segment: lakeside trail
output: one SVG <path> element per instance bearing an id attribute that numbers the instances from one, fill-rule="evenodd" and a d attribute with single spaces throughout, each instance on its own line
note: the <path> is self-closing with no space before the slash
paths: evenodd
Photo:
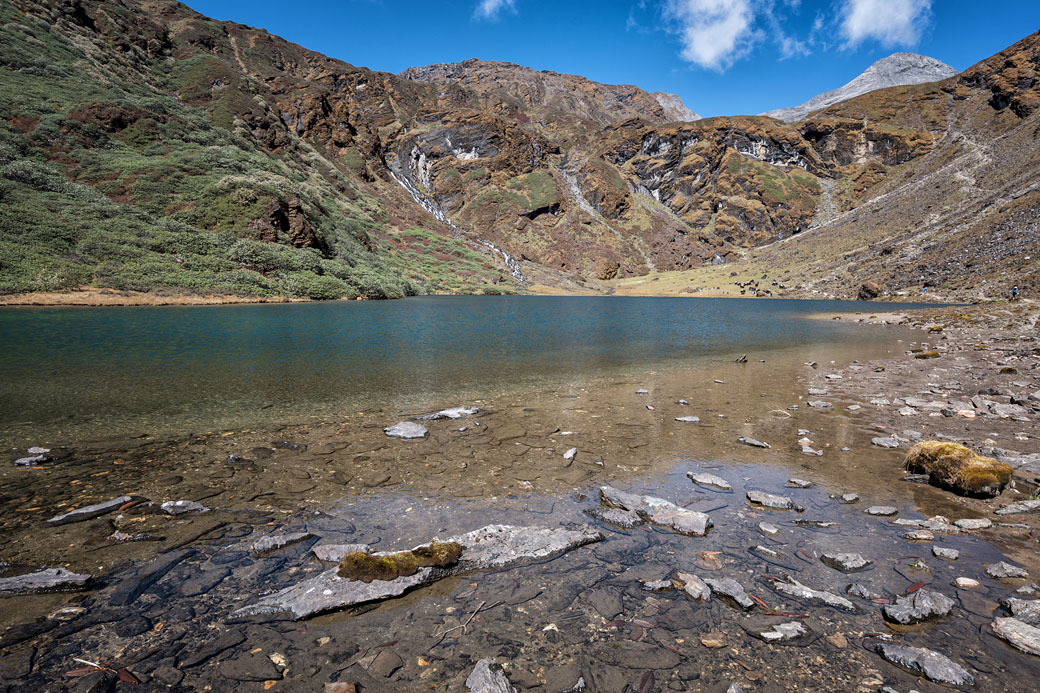
<path id="1" fill-rule="evenodd" d="M 893 334 L 889 349 L 818 348 L 650 373 L 604 385 L 580 382 L 496 400 L 442 403 L 480 409 L 456 418 L 413 421 L 420 411 L 372 410 L 290 426 L 51 446 L 50 460 L 33 467 L 0 466 L 0 562 L 0 582 L 47 566 L 93 577 L 75 591 L 0 597 L 0 678 L 3 690 L 41 691 L 110 686 L 121 669 L 157 690 L 320 690 L 328 683 L 357 684 L 362 691 L 461 690 L 481 659 L 495 659 L 512 685 L 524 690 L 688 690 L 693 691 L 946 690 L 910 671 L 917 660 L 928 678 L 988 690 L 1030 691 L 1040 679 L 1040 657 L 1014 648 L 996 634 L 1007 611 L 1003 599 L 1040 599 L 1040 511 L 998 516 L 996 509 L 1035 496 L 1040 472 L 1040 348 L 1037 305 L 1020 303 L 839 316 Z M 528 545 L 510 547 L 509 565 L 479 564 L 388 601 L 371 601 L 294 620 L 292 609 L 255 610 L 258 601 L 301 606 L 293 587 L 309 580 L 313 593 L 335 601 L 348 581 L 328 577 L 339 554 L 322 546 L 363 545 L 371 551 L 397 551 L 495 523 L 556 529 L 586 525 L 601 538 L 539 554 Z M 915 439 L 953 439 L 1017 467 L 1012 483 L 993 500 L 966 499 L 904 477 L 903 458 Z M 49 525 L 48 517 L 129 495 L 81 521 Z M 400 421 L 416 422 L 428 432 L 416 441 L 391 438 L 383 430 Z M 1003 560 L 1024 570 L 1028 578 L 991 577 L 986 571 Z M 13 461 L 36 442 L 27 440 L 0 451 Z M 691 528 L 700 511 L 714 524 L 704 537 Z M 916 623 L 904 626 L 887 608 L 899 603 Z M 857 553 L 871 563 L 858 570 L 836 554 Z M 600 490 L 607 485 L 651 497 L 640 501 Z M 193 501 L 208 511 L 183 512 L 165 501 Z M 694 576 L 711 586 L 715 596 L 700 602 Z M 897 645 L 925 648 L 950 660 L 898 650 Z M 755 491 L 790 500 L 751 503 Z M 871 506 L 891 506 L 892 517 L 864 512 Z M 1010 610 L 1025 621 L 1031 607 L 1013 603 Z M 952 583 L 963 576 L 980 584 L 963 590 Z M 932 539 L 906 539 L 909 532 L 929 532 Z"/>

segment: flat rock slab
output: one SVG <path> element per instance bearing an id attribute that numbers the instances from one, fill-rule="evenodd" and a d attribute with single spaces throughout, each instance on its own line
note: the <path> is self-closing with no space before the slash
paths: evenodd
<path id="1" fill-rule="evenodd" d="M 168 501 L 161 504 L 161 508 L 166 514 L 173 515 L 178 515 L 192 513 L 200 513 L 209 512 L 210 509 L 198 502 L 186 500 L 179 500 L 177 501 Z"/>
<path id="2" fill-rule="evenodd" d="M 809 488 L 813 486 L 813 482 L 806 480 L 798 478 L 791 478 L 787 480 L 788 486 L 799 488 Z"/>
<path id="3" fill-rule="evenodd" d="M 686 593 L 695 600 L 701 602 L 708 600 L 711 595 L 711 589 L 706 582 L 696 575 L 684 572 L 678 572 L 676 578 L 683 584 L 683 588 Z"/>
<path id="4" fill-rule="evenodd" d="M 940 593 L 923 587 L 912 594 L 899 596 L 894 604 L 884 606 L 882 610 L 883 618 L 887 621 L 903 625 L 909 625 L 922 622 L 934 618 L 949 616 L 955 603 L 954 600 Z"/>
<path id="5" fill-rule="evenodd" d="M 768 444 L 750 437 L 742 436 L 738 438 L 738 442 L 742 443 L 749 446 L 767 449 L 772 447 Z"/>
<path id="6" fill-rule="evenodd" d="M 946 560 L 957 560 L 959 556 L 959 551 L 955 549 L 933 546 L 932 549 L 933 556 Z"/>
<path id="7" fill-rule="evenodd" d="M 1022 568 L 1006 562 L 1002 561 L 997 563 L 989 565 L 986 570 L 986 574 L 991 577 L 1000 579 L 1007 578 L 1024 578 L 1028 577 L 1028 572 Z"/>
<path id="8" fill-rule="evenodd" d="M 976 530 L 989 528 L 993 525 L 992 521 L 987 518 L 970 518 L 966 519 L 957 519 L 953 524 L 957 527 L 963 530 Z"/>
<path id="9" fill-rule="evenodd" d="M 27 574 L 10 577 L 0 578 L 0 596 L 8 596 L 43 592 L 79 590 L 85 588 L 92 576 L 85 574 L 77 574 L 62 568 L 50 568 Z"/>
<path id="10" fill-rule="evenodd" d="M 145 500 L 141 497 L 125 495 L 100 503 L 80 508 L 52 517 L 45 522 L 52 526 L 58 526 L 93 519 L 113 511 L 131 502 Z"/>
<path id="11" fill-rule="evenodd" d="M 637 513 L 639 517 L 649 522 L 668 527 L 682 534 L 697 536 L 704 536 L 713 525 L 711 520 L 707 514 L 688 510 L 663 499 L 621 491 L 609 486 L 605 486 L 600 489 L 602 502 L 613 507 Z"/>
<path id="12" fill-rule="evenodd" d="M 195 553 L 194 549 L 182 549 L 167 553 L 137 569 L 134 575 L 125 579 L 116 586 L 109 598 L 109 605 L 114 606 L 125 606 L 132 603 L 152 585 L 164 576 L 175 566 Z"/>
<path id="13" fill-rule="evenodd" d="M 264 536 L 256 541 L 251 548 L 253 554 L 258 556 L 274 552 L 291 545 L 317 538 L 317 536 L 309 532 L 298 532 Z"/>
<path id="14" fill-rule="evenodd" d="M 844 611 L 853 612 L 857 610 L 855 606 L 850 600 L 832 593 L 813 589 L 789 577 L 787 582 L 773 580 L 769 581 L 771 588 L 779 593 L 807 601 L 820 604 Z"/>
<path id="15" fill-rule="evenodd" d="M 644 520 L 634 511 L 611 507 L 599 507 L 586 510 L 588 515 L 596 519 L 628 530 L 644 523 Z"/>
<path id="16" fill-rule="evenodd" d="M 734 602 L 742 609 L 746 611 L 752 609 L 756 604 L 747 594 L 743 587 L 735 580 L 731 578 L 725 578 L 721 579 L 713 578 L 705 578 L 704 581 L 711 589 L 715 593 L 728 598 Z"/>
<path id="17" fill-rule="evenodd" d="M 315 557 L 322 561 L 335 562 L 341 561 L 343 557 L 350 553 L 359 552 L 369 553 L 369 546 L 365 544 L 321 544 L 323 545 L 314 546 L 311 550 Z"/>
<path id="18" fill-rule="evenodd" d="M 692 423 L 699 423 L 701 419 L 697 416 L 684 416 L 680 417 L 676 417 L 675 421 L 679 422 Z"/>
<path id="19" fill-rule="evenodd" d="M 890 506 L 871 506 L 865 510 L 865 513 L 876 516 L 890 516 L 895 514 L 899 511 L 896 507 Z"/>
<path id="20" fill-rule="evenodd" d="M 476 407 L 463 406 L 447 409 L 415 417 L 417 421 L 449 419 L 453 420 L 482 413 L 481 409 Z"/>
<path id="21" fill-rule="evenodd" d="M 874 645 L 875 651 L 885 660 L 935 682 L 957 686 L 974 684 L 974 678 L 966 669 L 940 653 L 923 648 L 917 648 L 886 642 L 879 642 Z"/>
<path id="22" fill-rule="evenodd" d="M 894 437 L 874 437 L 871 441 L 873 445 L 888 449 L 898 448 L 900 445 L 900 440 Z"/>
<path id="23" fill-rule="evenodd" d="M 748 500 L 753 504 L 760 505 L 768 508 L 780 510 L 791 510 L 794 506 L 792 499 L 782 496 L 770 494 L 760 491 L 749 491 L 746 494 Z"/>
<path id="24" fill-rule="evenodd" d="M 692 482 L 702 486 L 710 487 L 732 492 L 732 487 L 730 483 L 721 477 L 708 473 L 688 472 L 687 476 Z"/>
<path id="25" fill-rule="evenodd" d="M 1005 505 L 995 511 L 995 514 L 1000 515 L 1020 514 L 1025 513 L 1040 512 L 1040 498 L 1033 500 L 1025 500 Z"/>
<path id="26" fill-rule="evenodd" d="M 753 630 L 752 634 L 766 642 L 773 643 L 781 643 L 790 642 L 802 639 L 811 635 L 811 631 L 799 621 L 794 621 L 790 622 L 777 624 L 766 630 Z"/>
<path id="27" fill-rule="evenodd" d="M 826 553 L 821 556 L 821 561 L 825 564 L 837 570 L 847 573 L 863 570 L 872 565 L 872 561 L 863 558 L 860 554 L 854 553 Z"/>
<path id="28" fill-rule="evenodd" d="M 418 423 L 410 421 L 403 421 L 383 429 L 384 433 L 390 437 L 404 439 L 423 439 L 427 437 L 429 433 L 428 429 L 424 426 Z"/>
<path id="29" fill-rule="evenodd" d="M 1030 625 L 1016 618 L 1008 617 L 1006 618 L 996 618 L 991 625 L 994 634 L 1003 639 L 1016 648 L 1031 655 L 1040 656 L 1040 627 Z"/>
<path id="30" fill-rule="evenodd" d="M 491 525 L 462 535 L 432 541 L 456 542 L 464 547 L 458 563 L 448 568 L 421 568 L 417 573 L 387 581 L 376 580 L 367 583 L 337 576 L 335 568 L 263 598 L 256 603 L 234 611 L 231 618 L 288 613 L 295 621 L 318 614 L 398 596 L 414 588 L 454 574 L 484 569 L 499 568 L 529 560 L 545 560 L 587 544 L 602 540 L 603 535 L 586 526 L 574 530 L 502 525 Z"/>
<path id="31" fill-rule="evenodd" d="M 1040 599 L 1033 599 L 1031 600 L 1014 598 L 1005 599 L 1003 604 L 1009 611 L 1011 615 L 1021 621 L 1030 625 L 1040 627 Z"/>

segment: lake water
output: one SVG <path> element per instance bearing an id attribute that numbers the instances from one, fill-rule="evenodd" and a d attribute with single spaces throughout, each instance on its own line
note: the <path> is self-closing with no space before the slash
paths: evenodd
<path id="1" fill-rule="evenodd" d="M 173 307 L 24 309 L 0 311 L 0 441 L 30 438 L 102 438 L 142 433 L 168 434 L 297 421 L 356 409 L 437 405 L 446 399 L 489 396 L 576 381 L 589 382 L 638 370 L 692 365 L 707 359 L 796 349 L 811 344 L 867 343 L 889 339 L 882 334 L 808 316 L 821 312 L 864 311 L 865 305 L 853 302 L 671 298 L 507 297 L 422 297 L 399 301 Z"/>

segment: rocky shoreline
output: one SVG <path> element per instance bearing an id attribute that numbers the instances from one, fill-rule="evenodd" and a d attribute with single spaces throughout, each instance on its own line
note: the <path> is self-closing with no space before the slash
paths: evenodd
<path id="1" fill-rule="evenodd" d="M 579 384 L 516 402 L 487 401 L 431 412 L 375 411 L 273 431 L 234 431 L 166 441 L 142 439 L 46 451 L 5 450 L 11 459 L 43 458 L 1 471 L 0 580 L 0 690 L 110 690 L 135 679 L 157 690 L 512 690 L 930 690 L 939 685 L 1025 692 L 1040 675 L 1037 651 L 1040 502 L 1035 502 L 1040 456 L 1035 421 L 1040 414 L 1037 309 L 1021 305 L 932 310 L 902 319 L 917 327 L 891 354 L 850 362 L 833 352 L 713 365 L 681 376 L 666 372 L 592 391 Z M 1013 479 L 997 499 L 960 497 L 907 476 L 900 467 L 907 448 L 919 438 L 957 441 L 1016 467 Z M 390 581 L 357 582 L 336 576 L 335 562 L 349 549 L 384 555 L 439 538 L 482 550 L 481 558 L 463 553 L 457 568 L 430 568 Z"/>

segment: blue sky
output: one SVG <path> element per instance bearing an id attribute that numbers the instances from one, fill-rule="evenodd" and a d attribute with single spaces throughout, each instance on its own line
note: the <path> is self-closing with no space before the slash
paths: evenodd
<path id="1" fill-rule="evenodd" d="M 578 74 L 600 82 L 634 84 L 646 90 L 678 93 L 690 108 L 705 116 L 748 114 L 801 103 L 816 94 L 843 85 L 876 60 L 901 49 L 931 56 L 962 70 L 1040 29 L 1040 1 L 1036 0 L 780 0 L 425 0 L 348 0 L 287 3 L 273 0 L 188 0 L 191 8 L 212 17 L 260 27 L 304 46 L 360 66 L 397 73 L 410 66 L 459 61 L 472 57 L 513 62 L 539 69 Z"/>

